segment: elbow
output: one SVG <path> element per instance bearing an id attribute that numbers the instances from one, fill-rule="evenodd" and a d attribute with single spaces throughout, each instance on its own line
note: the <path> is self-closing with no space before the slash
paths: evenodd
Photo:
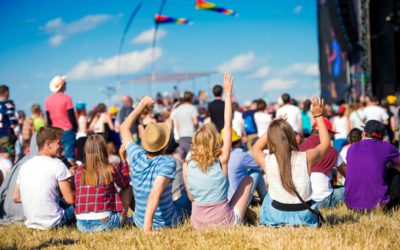
<path id="1" fill-rule="evenodd" d="M 68 203 L 70 205 L 74 205 L 75 203 L 75 202 L 74 198 L 68 198 L 70 199 L 65 199 L 66 203 Z"/>

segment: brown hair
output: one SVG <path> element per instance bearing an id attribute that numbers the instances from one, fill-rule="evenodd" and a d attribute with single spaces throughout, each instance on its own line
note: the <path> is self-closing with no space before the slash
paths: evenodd
<path id="1" fill-rule="evenodd" d="M 190 91 L 185 91 L 182 100 L 183 98 L 183 102 L 189 102 L 191 103 L 193 99 L 193 93 L 189 92 Z"/>
<path id="2" fill-rule="evenodd" d="M 61 128 L 51 127 L 41 127 L 38 131 L 36 137 L 36 139 L 39 150 L 42 149 L 45 144 L 46 141 L 54 141 L 62 138 L 64 132 Z"/>
<path id="3" fill-rule="evenodd" d="M 100 105 L 99 103 L 97 107 L 98 113 L 102 113 L 107 111 L 107 108 L 105 104 L 104 103 L 100 103 Z"/>
<path id="4" fill-rule="evenodd" d="M 221 154 L 222 153 L 221 148 L 221 144 L 216 127 L 212 124 L 205 124 L 197 130 L 192 139 L 192 152 L 191 159 L 196 161 L 200 169 L 203 173 L 207 172 L 207 168 L 213 163 L 214 163 Z"/>
<path id="5" fill-rule="evenodd" d="M 296 141 L 295 134 L 290 124 L 286 121 L 282 119 L 277 119 L 270 124 L 267 134 L 268 146 L 270 153 L 275 155 L 279 168 L 281 182 L 285 190 L 291 194 L 295 194 L 296 189 L 293 182 L 292 169 L 291 159 L 292 157 L 292 151 L 299 151 L 299 147 Z"/>
<path id="6" fill-rule="evenodd" d="M 36 114 L 41 112 L 41 108 L 39 104 L 36 103 L 31 106 L 31 110 L 33 114 Z"/>
<path id="7" fill-rule="evenodd" d="M 83 167 L 82 175 L 80 180 L 82 185 L 96 186 L 99 185 L 107 185 L 113 182 L 113 175 L 114 171 L 113 166 L 109 163 L 106 143 L 103 136 L 98 134 L 93 134 L 88 137 L 84 147 L 85 157 L 86 161 Z"/>

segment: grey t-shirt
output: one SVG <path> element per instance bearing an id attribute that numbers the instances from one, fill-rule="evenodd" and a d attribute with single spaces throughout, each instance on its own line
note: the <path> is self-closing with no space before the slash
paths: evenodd
<path id="1" fill-rule="evenodd" d="M 185 104 L 185 103 L 181 105 L 172 113 L 172 118 L 177 126 L 178 132 L 179 137 L 192 137 L 195 132 L 195 126 L 193 120 L 193 118 L 198 116 L 198 112 L 196 107 L 194 105 L 190 104 Z"/>

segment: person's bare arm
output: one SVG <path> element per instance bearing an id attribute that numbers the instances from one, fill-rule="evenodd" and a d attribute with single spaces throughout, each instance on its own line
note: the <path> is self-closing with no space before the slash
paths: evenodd
<path id="1" fill-rule="evenodd" d="M 193 116 L 192 118 L 194 126 L 197 130 L 198 127 L 198 117 L 197 116 Z"/>
<path id="2" fill-rule="evenodd" d="M 265 132 L 256 142 L 253 146 L 252 149 L 252 153 L 253 157 L 256 162 L 264 171 L 266 174 L 266 155 L 263 151 L 267 144 L 267 132 Z"/>
<path id="3" fill-rule="evenodd" d="M 19 203 L 23 202 L 21 200 L 20 189 L 19 184 L 16 183 L 14 187 L 13 194 L 13 199 L 14 203 Z"/>
<path id="4" fill-rule="evenodd" d="M 187 180 L 187 161 L 185 161 L 182 166 L 182 170 L 184 181 L 185 186 L 186 190 L 189 200 L 193 202 L 194 201 L 193 197 L 190 192 L 189 187 Z"/>
<path id="5" fill-rule="evenodd" d="M 232 134 L 232 105 L 231 98 L 233 83 L 233 76 L 228 72 L 224 72 L 224 93 L 225 97 L 224 118 L 224 127 L 223 140 L 222 153 L 220 157 L 219 157 L 224 174 L 227 175 L 228 173 L 228 163 L 230 155 L 232 144 L 231 138 Z"/>
<path id="6" fill-rule="evenodd" d="M 146 209 L 144 221 L 144 232 L 146 233 L 150 233 L 153 231 L 152 228 L 154 215 L 158 206 L 159 202 L 159 200 L 166 187 L 170 181 L 171 180 L 167 178 L 162 176 L 157 176 L 154 182 L 153 187 L 148 197 Z"/>
<path id="7" fill-rule="evenodd" d="M 109 114 L 106 114 L 105 118 L 106 117 L 107 126 L 108 125 L 110 130 L 114 130 L 115 129 L 113 124 L 112 121 L 112 120 Z"/>
<path id="8" fill-rule="evenodd" d="M 133 137 L 130 130 L 131 127 L 137 119 L 138 119 L 144 108 L 148 107 L 146 108 L 152 109 L 154 105 L 154 100 L 150 97 L 147 96 L 142 99 L 138 105 L 128 116 L 121 125 L 120 127 L 120 131 L 122 142 L 126 148 L 127 148 L 129 144 L 133 141 Z"/>
<path id="9" fill-rule="evenodd" d="M 62 195 L 64 199 L 68 204 L 73 205 L 75 202 L 75 194 L 72 188 L 71 182 L 69 177 L 68 179 L 60 181 L 58 181 L 59 187 Z"/>
<path id="10" fill-rule="evenodd" d="M 343 162 L 342 164 L 338 166 L 338 172 L 344 177 L 346 177 L 346 163 Z"/>
<path id="11" fill-rule="evenodd" d="M 323 99 L 314 97 L 312 100 L 311 108 L 311 112 L 315 118 L 317 124 L 320 142 L 318 146 L 312 149 L 307 150 L 306 152 L 308 167 L 308 171 L 311 175 L 311 167 L 314 163 L 318 161 L 328 152 L 330 145 L 330 137 L 323 118 L 324 103 Z"/>

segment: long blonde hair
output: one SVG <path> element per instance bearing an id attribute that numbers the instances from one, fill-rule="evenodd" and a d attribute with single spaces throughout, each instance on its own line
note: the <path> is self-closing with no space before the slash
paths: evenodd
<path id="1" fill-rule="evenodd" d="M 107 185 L 113 182 L 113 176 L 114 170 L 113 166 L 109 163 L 106 143 L 103 136 L 98 134 L 95 134 L 88 137 L 84 147 L 86 162 L 84 164 L 80 182 L 81 181 L 82 185 L 96 186 L 99 185 Z"/>
<path id="2" fill-rule="evenodd" d="M 296 141 L 295 134 L 290 124 L 286 121 L 282 119 L 277 119 L 271 123 L 269 127 L 267 136 L 268 144 L 268 148 L 271 154 L 275 154 L 276 159 L 279 167 L 281 182 L 285 190 L 291 194 L 295 194 L 296 189 L 293 181 L 291 159 L 292 155 L 292 151 L 299 151 L 299 147 Z"/>
<path id="3" fill-rule="evenodd" d="M 208 167 L 217 160 L 217 159 L 222 153 L 221 149 L 221 145 L 216 127 L 212 124 L 205 124 L 197 130 L 193 137 L 192 142 L 192 152 L 191 159 L 196 161 L 200 170 L 204 173 L 206 172 Z"/>

